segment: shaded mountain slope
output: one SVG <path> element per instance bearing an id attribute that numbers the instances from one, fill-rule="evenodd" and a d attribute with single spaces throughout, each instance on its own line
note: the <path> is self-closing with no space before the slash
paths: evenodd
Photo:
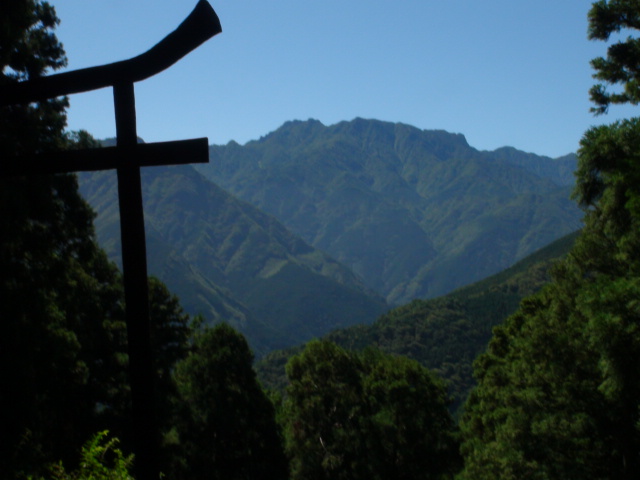
<path id="1" fill-rule="evenodd" d="M 386 309 L 384 300 L 366 288 L 350 270 L 293 235 L 273 217 L 244 202 L 239 201 L 200 175 L 190 166 L 143 169 L 142 178 L 150 273 L 159 277 L 179 296 L 185 309 L 191 313 L 203 313 L 207 319 L 228 321 L 245 334 L 258 354 L 321 335 L 337 327 L 369 322 Z M 117 262 L 119 257 L 119 233 L 115 175 L 110 172 L 81 175 L 81 191 L 98 213 L 96 228 L 99 241 Z"/>
<path id="2" fill-rule="evenodd" d="M 390 303 L 401 304 L 416 298 L 435 297 L 498 272 L 528 254 L 562 236 L 579 228 L 581 213 L 570 200 L 566 174 L 576 158 L 569 156 L 557 161 L 507 148 L 491 152 L 481 152 L 469 146 L 463 136 L 442 131 L 423 131 L 407 125 L 358 119 L 326 127 L 315 120 L 289 122 L 261 139 L 242 146 L 232 142 L 227 145 L 210 147 L 211 164 L 195 167 L 222 187 L 277 218 L 293 232 L 315 247 L 325 251 L 359 275 L 369 287 L 383 294 Z"/>
<path id="3" fill-rule="evenodd" d="M 544 156 L 540 156 L 530 153 L 526 153 L 518 150 L 512 147 L 503 147 L 491 152 L 484 152 L 488 159 L 495 159 L 508 162 L 525 169 L 543 178 L 548 178 L 558 185 L 564 185 L 568 186 L 573 185 L 575 178 L 574 173 L 577 163 L 577 156 L 573 153 L 554 159 Z"/>

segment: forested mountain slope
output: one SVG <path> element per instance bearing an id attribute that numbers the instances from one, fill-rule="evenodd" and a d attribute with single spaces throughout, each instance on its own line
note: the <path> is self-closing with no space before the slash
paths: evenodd
<path id="1" fill-rule="evenodd" d="M 434 370 L 448 382 L 449 392 L 453 398 L 453 409 L 459 409 L 474 384 L 472 373 L 472 363 L 477 356 L 484 351 L 491 338 L 493 327 L 500 324 L 517 309 L 520 301 L 525 297 L 536 292 L 549 281 L 549 268 L 569 251 L 578 233 L 573 233 L 532 254 L 505 271 L 441 297 L 428 300 L 416 300 L 406 305 L 394 309 L 383 315 L 371 325 L 356 326 L 334 331 L 325 337 L 343 347 L 352 350 L 360 350 L 370 346 L 375 346 L 389 353 L 407 356 Z M 282 389 L 286 383 L 284 366 L 289 358 L 301 347 L 270 353 L 256 366 L 262 383 L 269 388 Z"/>
<path id="2" fill-rule="evenodd" d="M 571 174 L 575 167 L 575 156 L 571 155 L 556 160 L 505 148 L 492 152 L 481 152 L 469 146 L 463 136 L 442 131 L 423 131 L 407 125 L 360 119 L 328 126 L 314 120 L 287 122 L 282 127 L 260 139 L 242 146 L 234 142 L 210 148 L 210 164 L 195 167 L 225 189 L 276 217 L 293 232 L 315 247 L 327 252 L 363 278 L 367 285 L 384 295 L 390 303 L 401 304 L 413 299 L 438 296 L 502 270 L 528 254 L 579 228 L 581 212 L 569 199 Z"/>
<path id="3" fill-rule="evenodd" d="M 386 309 L 384 300 L 366 288 L 349 269 L 290 233 L 276 219 L 233 197 L 207 180 L 189 166 L 143 169 L 142 178 L 150 274 L 158 276 L 179 296 L 186 312 L 203 314 L 207 320 L 230 322 L 245 334 L 257 354 L 297 343 L 339 327 L 370 322 Z M 118 260 L 120 248 L 116 181 L 113 171 L 81 175 L 81 192 L 98 213 L 95 223 L 98 239 L 113 259 Z"/>

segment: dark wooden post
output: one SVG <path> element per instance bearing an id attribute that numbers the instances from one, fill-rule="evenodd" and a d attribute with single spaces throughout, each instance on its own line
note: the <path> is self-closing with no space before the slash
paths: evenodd
<path id="1" fill-rule="evenodd" d="M 123 265 L 130 380 L 132 397 L 134 448 L 136 455 L 134 470 L 138 480 L 159 479 L 158 458 L 158 447 L 159 441 L 155 418 L 155 403 L 152 358 L 150 340 L 150 325 L 145 233 L 140 169 L 135 158 L 127 158 L 122 160 L 126 166 L 118 167 L 117 172 L 121 235 L 122 261 Z M 137 142 L 137 136 L 134 85 L 130 82 L 114 84 L 114 97 L 117 143 L 124 155 L 132 151 Z"/>

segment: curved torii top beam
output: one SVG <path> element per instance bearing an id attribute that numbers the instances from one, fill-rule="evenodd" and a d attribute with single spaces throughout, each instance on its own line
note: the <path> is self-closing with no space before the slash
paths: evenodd
<path id="1" fill-rule="evenodd" d="M 105 65 L 76 70 L 6 85 L 0 89 L 0 106 L 38 101 L 50 98 L 94 90 L 123 83 L 133 83 L 150 77 L 169 67 L 210 38 L 222 31 L 218 16 L 206 0 L 200 0 L 194 9 L 178 28 L 145 53 L 130 59 Z"/>

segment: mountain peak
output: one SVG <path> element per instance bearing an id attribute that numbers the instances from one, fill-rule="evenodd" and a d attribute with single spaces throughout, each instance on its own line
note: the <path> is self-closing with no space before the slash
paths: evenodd
<path id="1" fill-rule="evenodd" d="M 313 136 L 326 127 L 318 120 L 311 118 L 305 121 L 301 120 L 294 120 L 288 121 L 274 131 L 260 138 L 256 143 L 261 143 L 274 142 L 289 146 L 303 142 Z"/>
<path id="2" fill-rule="evenodd" d="M 371 141 L 382 141 L 393 145 L 406 139 L 419 141 L 424 144 L 433 147 L 438 146 L 450 152 L 458 148 L 471 148 L 468 144 L 464 135 L 457 133 L 451 133 L 444 130 L 423 130 L 405 123 L 398 123 L 384 121 L 373 119 L 366 119 L 357 117 L 350 121 L 344 121 L 328 127 L 331 130 Z"/>

